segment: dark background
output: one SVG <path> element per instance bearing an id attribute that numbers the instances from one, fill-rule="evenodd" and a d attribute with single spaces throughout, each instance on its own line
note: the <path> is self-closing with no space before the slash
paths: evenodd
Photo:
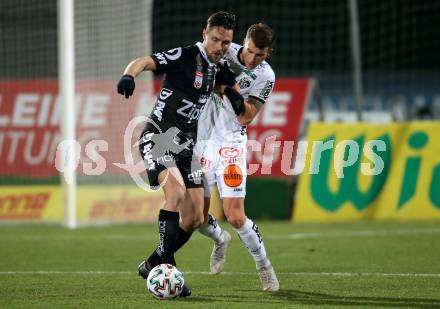
<path id="1" fill-rule="evenodd" d="M 162 0 L 154 2 L 153 21 L 153 51 L 159 51 L 178 46 L 189 45 L 200 39 L 207 16 L 218 10 L 225 10 L 236 14 L 238 22 L 234 40 L 240 43 L 248 26 L 259 21 L 265 22 L 272 26 L 278 35 L 276 50 L 270 61 L 278 76 L 316 76 L 351 73 L 351 56 L 349 22 L 347 0 L 296 0 L 292 1 L 281 0 L 244 2 L 240 1 L 222 1 L 216 2 L 203 0 L 181 1 Z M 358 0 L 359 11 L 363 67 L 365 74 L 375 73 L 384 75 L 407 74 L 436 74 L 440 72 L 440 0 Z M 57 74 L 57 20 L 56 1 L 2 0 L 0 4 L 0 78 L 5 79 L 55 78 Z"/>

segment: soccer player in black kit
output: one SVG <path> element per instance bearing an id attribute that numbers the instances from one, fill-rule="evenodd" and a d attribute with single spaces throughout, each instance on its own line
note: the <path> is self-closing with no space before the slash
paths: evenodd
<path id="1" fill-rule="evenodd" d="M 135 85 L 134 78 L 144 70 L 152 71 L 156 74 L 165 74 L 159 96 L 150 116 L 151 121 L 147 123 L 141 137 L 140 150 L 147 167 L 147 174 L 151 186 L 163 188 L 165 198 L 165 203 L 159 214 L 158 222 L 159 232 L 159 245 L 149 258 L 139 265 L 139 274 L 146 279 L 151 268 L 162 263 L 167 263 L 175 265 L 174 253 L 177 248 L 186 242 L 190 235 L 186 231 L 179 227 L 179 209 L 183 204 L 185 198 L 190 199 L 193 206 L 191 210 L 195 229 L 204 222 L 203 206 L 204 202 L 204 196 L 201 169 L 198 165 L 198 159 L 193 159 L 193 147 L 196 141 L 198 119 L 214 87 L 216 76 L 218 69 L 217 64 L 229 47 L 232 41 L 235 24 L 235 16 L 225 12 L 218 12 L 211 15 L 203 32 L 203 43 L 199 43 L 186 47 L 178 47 L 167 51 L 136 59 L 128 64 L 117 86 L 118 92 L 127 98 L 132 95 Z M 165 145 L 171 145 L 165 153 L 152 151 L 157 143 L 162 150 Z M 186 297 L 191 294 L 190 289 L 185 285 L 180 296 Z M 163 134 L 165 131 L 169 133 L 171 128 L 173 134 Z M 182 151 L 173 152 L 176 148 Z"/>

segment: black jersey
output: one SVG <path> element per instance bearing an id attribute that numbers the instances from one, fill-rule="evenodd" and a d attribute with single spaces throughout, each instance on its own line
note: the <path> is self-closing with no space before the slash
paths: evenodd
<path id="1" fill-rule="evenodd" d="M 151 114 L 151 118 L 162 130 L 166 130 L 170 127 L 176 127 L 185 133 L 195 136 L 197 132 L 197 122 L 202 111 L 214 86 L 216 70 L 216 65 L 209 61 L 202 45 L 198 44 L 186 47 L 180 47 L 163 52 L 153 54 L 152 57 L 156 64 L 155 74 L 160 74 L 165 73 L 163 83 L 156 103 Z"/>

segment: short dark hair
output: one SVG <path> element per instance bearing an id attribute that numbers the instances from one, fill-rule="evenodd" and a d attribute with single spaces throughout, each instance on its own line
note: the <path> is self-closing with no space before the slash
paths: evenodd
<path id="1" fill-rule="evenodd" d="M 265 47 L 271 48 L 273 47 L 275 39 L 275 34 L 273 30 L 267 25 L 263 23 L 256 23 L 258 24 L 254 24 L 249 27 L 246 34 L 246 38 L 250 38 L 253 42 L 257 48 L 262 49 L 267 48 Z"/>
<path id="2" fill-rule="evenodd" d="M 219 11 L 209 16 L 206 27 L 208 29 L 212 27 L 222 27 L 228 30 L 234 30 L 235 26 L 236 26 L 235 21 L 235 15 L 232 14 L 227 12 L 221 11 Z"/>

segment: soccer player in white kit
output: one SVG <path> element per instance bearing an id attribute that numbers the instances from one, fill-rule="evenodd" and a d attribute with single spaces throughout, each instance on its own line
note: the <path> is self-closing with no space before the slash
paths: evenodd
<path id="1" fill-rule="evenodd" d="M 216 182 L 219 190 L 225 215 L 228 221 L 234 228 L 255 262 L 257 271 L 264 291 L 277 291 L 280 286 L 273 268 L 267 256 L 264 244 L 257 225 L 245 215 L 244 202 L 246 191 L 246 145 L 247 141 L 246 126 L 250 124 L 271 93 L 275 82 L 275 75 L 269 64 L 265 61 L 272 51 L 274 36 L 272 29 L 265 24 L 259 23 L 253 25 L 248 29 L 243 46 L 232 43 L 224 59 L 235 77 L 236 84 L 234 87 L 239 93 L 232 91 L 230 87 L 222 86 L 220 92 L 226 94 L 222 98 L 216 94 L 212 93 L 199 120 L 197 150 L 200 157 L 204 172 L 205 210 L 208 217 L 206 223 L 199 228 L 200 232 L 214 240 L 214 246 L 210 261 L 211 273 L 216 274 L 222 272 L 224 267 L 226 251 L 231 241 L 231 237 L 228 232 L 222 229 L 212 215 L 208 214 L 210 197 Z"/>

